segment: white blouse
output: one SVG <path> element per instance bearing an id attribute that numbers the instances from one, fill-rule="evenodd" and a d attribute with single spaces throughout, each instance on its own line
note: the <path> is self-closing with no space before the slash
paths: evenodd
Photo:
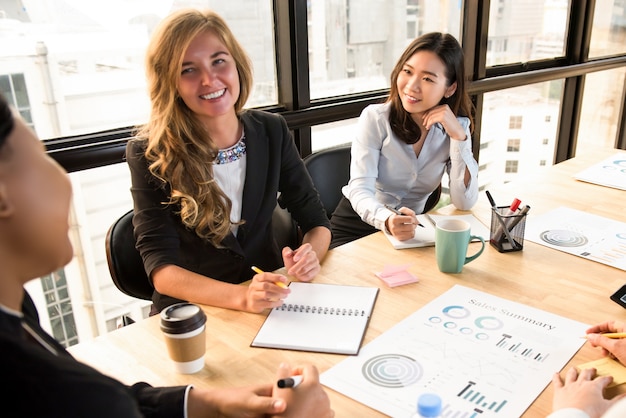
<path id="1" fill-rule="evenodd" d="M 224 150 L 220 150 L 219 163 L 215 162 L 213 165 L 213 174 L 216 181 L 221 190 L 230 198 L 232 205 L 230 216 L 232 233 L 236 236 L 238 227 L 235 223 L 239 222 L 241 219 L 242 201 L 246 170 L 246 161 L 245 144 L 242 137 L 239 142 L 232 147 Z M 220 156 L 227 156 L 221 159 Z"/>
<path id="2" fill-rule="evenodd" d="M 357 135 L 352 144 L 350 174 L 349 184 L 342 188 L 343 193 L 350 201 L 354 209 L 363 221 L 383 231 L 385 220 L 393 213 L 383 206 L 408 207 L 417 213 L 421 213 L 430 194 L 440 184 L 445 170 L 449 177 L 449 188 L 452 203 L 459 209 L 468 210 L 476 203 L 478 196 L 478 165 L 472 154 L 472 145 L 468 117 L 456 118 L 466 131 L 466 141 L 451 140 L 439 123 L 430 129 L 418 157 L 416 156 L 412 145 L 402 142 L 392 131 L 389 122 L 390 103 L 368 105 L 362 112 L 358 122 Z M 464 179 L 466 166 L 471 176 L 468 186 L 465 186 Z"/>

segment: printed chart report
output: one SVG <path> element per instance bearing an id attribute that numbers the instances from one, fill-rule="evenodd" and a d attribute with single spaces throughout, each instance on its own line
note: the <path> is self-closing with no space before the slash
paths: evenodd
<path id="1" fill-rule="evenodd" d="M 574 176 L 577 180 L 593 183 L 622 190 L 626 190 L 626 153 L 618 153 L 582 171 Z"/>
<path id="2" fill-rule="evenodd" d="M 586 341 L 582 338 L 588 325 L 462 286 L 456 285 L 363 347 L 358 356 L 349 357 L 323 373 L 320 378 L 324 385 L 392 417 L 412 417 L 419 394 L 434 391 L 443 398 L 442 418 L 512 417 L 521 415 L 550 382 L 554 372 L 562 369 Z"/>
<path id="3" fill-rule="evenodd" d="M 617 221 L 585 212 L 565 207 L 560 207 L 529 220 L 526 225 L 526 239 L 545 246 L 617 268 L 626 271 L 626 223 Z"/>

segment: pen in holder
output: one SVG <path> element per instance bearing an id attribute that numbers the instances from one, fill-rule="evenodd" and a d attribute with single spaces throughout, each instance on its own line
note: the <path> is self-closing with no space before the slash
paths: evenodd
<path id="1" fill-rule="evenodd" d="M 490 233 L 490 243 L 500 252 L 506 252 L 519 251 L 523 249 L 523 245 L 527 210 L 522 210 L 513 214 L 508 214 L 511 207 L 507 206 L 492 207 L 492 213 Z"/>

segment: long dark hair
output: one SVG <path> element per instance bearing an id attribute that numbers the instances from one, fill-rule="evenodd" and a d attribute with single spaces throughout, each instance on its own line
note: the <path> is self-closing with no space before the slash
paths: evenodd
<path id="1" fill-rule="evenodd" d="M 408 112 L 403 108 L 397 85 L 397 79 L 405 64 L 416 52 L 424 50 L 433 52 L 440 58 L 446 67 L 445 74 L 448 84 L 457 83 L 456 92 L 448 98 L 442 98 L 440 104 L 447 104 L 455 115 L 468 117 L 470 121 L 470 133 L 473 129 L 473 105 L 467 93 L 464 66 L 464 54 L 461 46 L 455 38 L 450 34 L 438 32 L 431 32 L 416 38 L 405 50 L 397 62 L 391 74 L 390 94 L 387 100 L 391 105 L 389 120 L 392 130 L 401 140 L 408 144 L 414 144 L 421 136 L 421 131 Z"/>
<path id="2" fill-rule="evenodd" d="M 14 126 L 14 120 L 13 116 L 12 111 L 3 95 L 0 93 L 0 150 L 2 150 L 7 139 L 13 130 Z"/>

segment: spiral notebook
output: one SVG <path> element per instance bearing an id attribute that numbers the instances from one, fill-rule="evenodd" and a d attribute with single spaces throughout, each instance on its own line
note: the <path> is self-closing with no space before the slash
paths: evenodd
<path id="1" fill-rule="evenodd" d="M 351 286 L 314 283 L 291 282 L 289 286 L 291 292 L 284 302 L 282 306 L 272 309 L 251 344 L 252 347 L 260 347 L 354 355 L 358 353 L 373 310 L 379 289 L 375 287 Z"/>

